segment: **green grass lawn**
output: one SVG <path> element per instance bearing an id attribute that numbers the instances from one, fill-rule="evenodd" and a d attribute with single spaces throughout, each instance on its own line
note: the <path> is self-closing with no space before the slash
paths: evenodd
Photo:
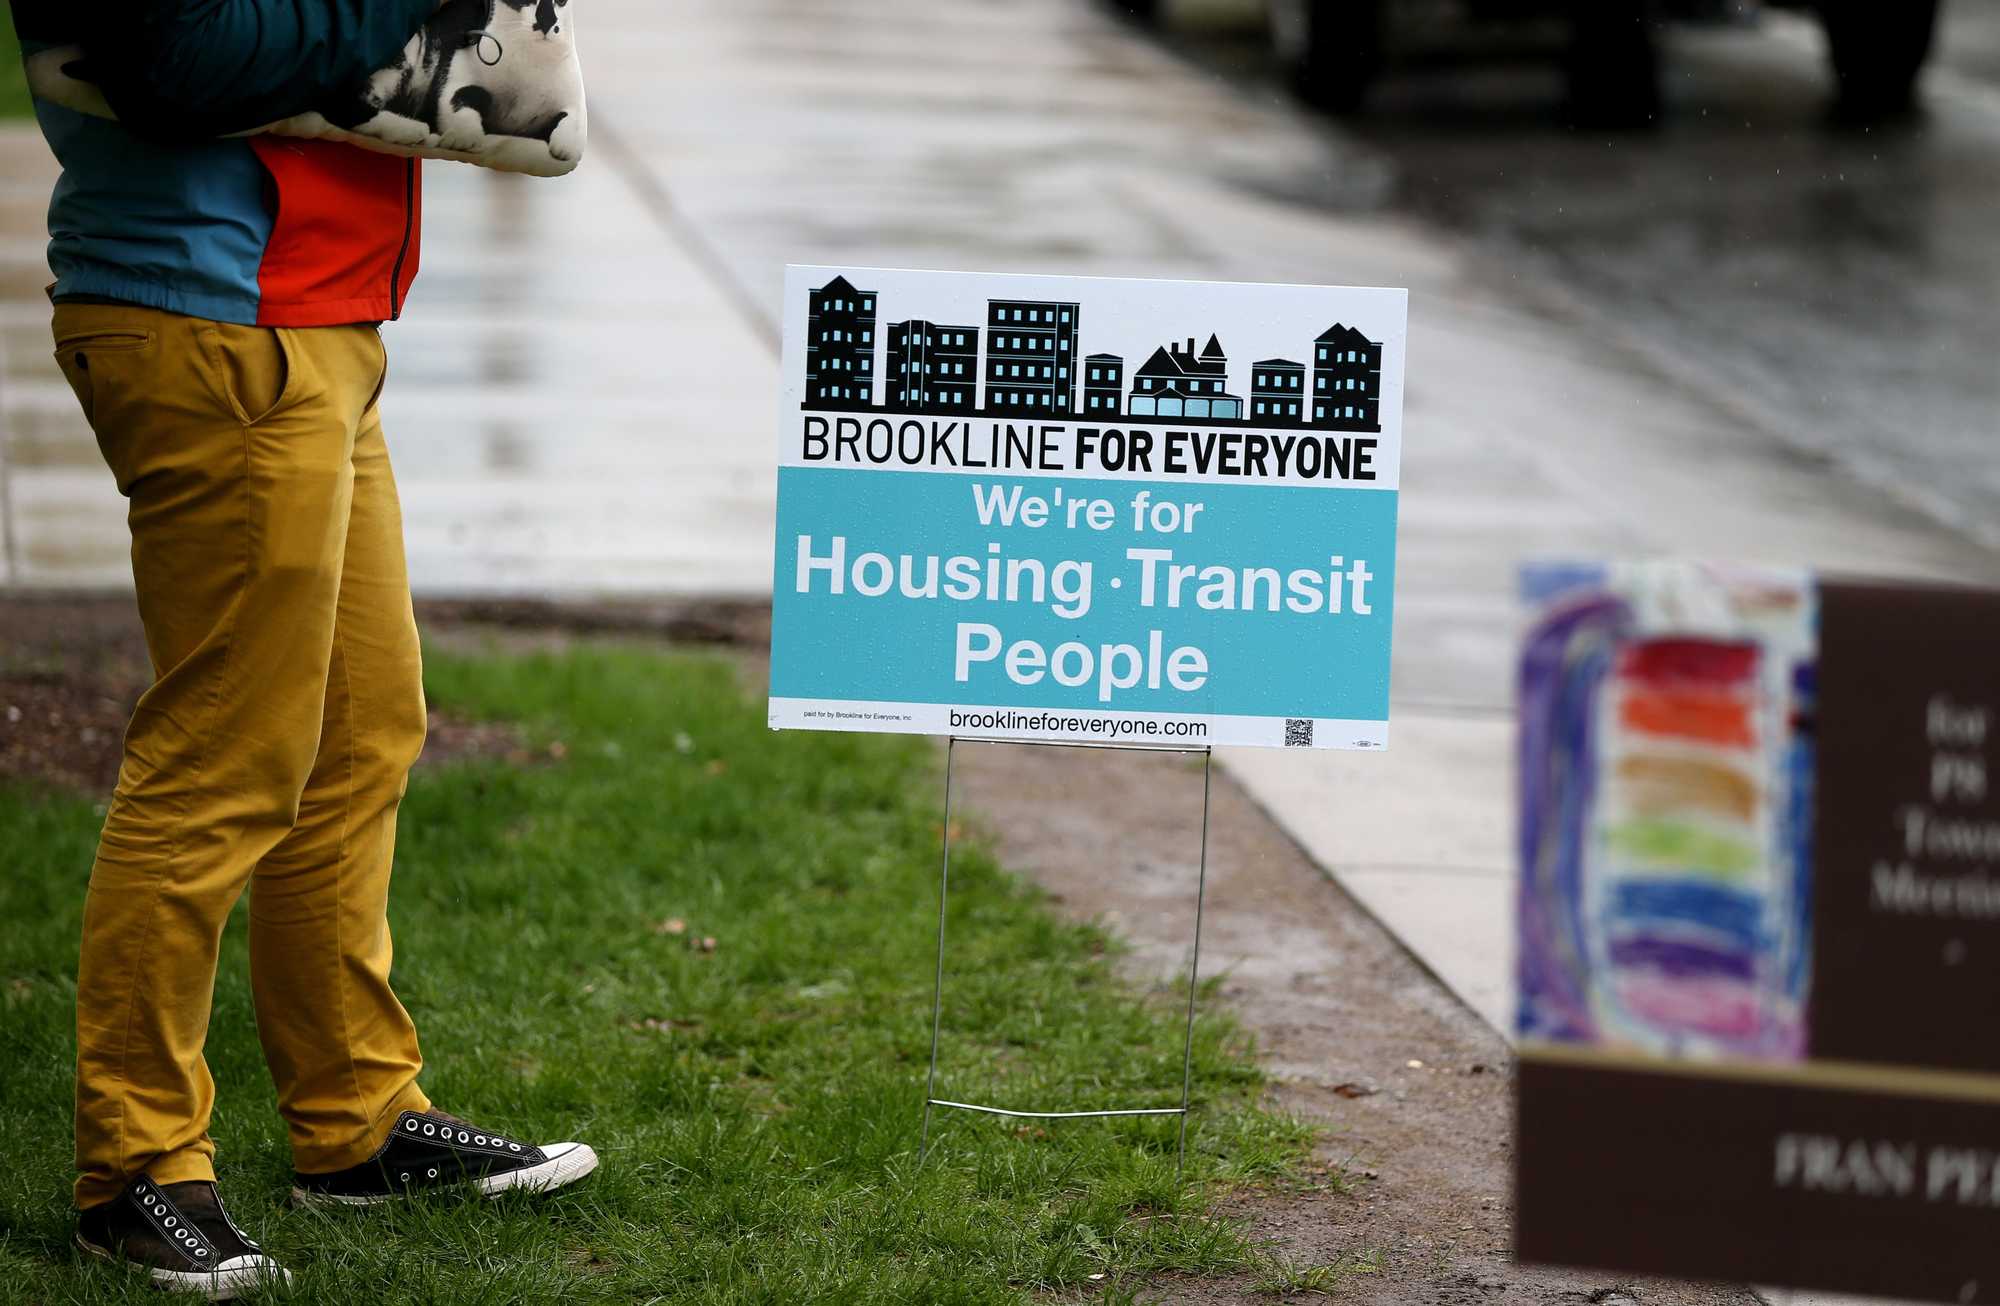
<path id="1" fill-rule="evenodd" d="M 209 1045 L 223 1186 L 239 1220 L 294 1269 L 297 1300 L 337 1303 L 766 1302 L 1002 1303 L 1065 1285 L 1131 1301 L 1149 1274 L 1261 1268 L 1264 1255 L 1203 1208 L 1216 1183 L 1285 1180 L 1310 1147 L 1305 1125 L 1257 1110 L 1258 1072 L 1224 1018 L 1201 1023 L 1188 1185 L 1176 1186 L 1172 1120 L 1035 1126 L 940 1112 L 928 1165 L 915 1163 L 929 1032 L 938 843 L 936 759 L 918 740 L 770 732 L 724 662 L 635 651 L 589 650 L 532 657 L 430 657 L 432 700 L 464 716 L 515 719 L 563 760 L 524 768 L 470 761 L 418 772 L 405 805 L 394 899 L 398 988 L 424 1034 L 427 1090 L 443 1109 L 537 1140 L 583 1139 L 605 1157 L 596 1177 L 553 1197 L 482 1203 L 447 1194 L 376 1212 L 298 1213 L 282 1206 L 290 1162 L 254 1033 L 240 910 L 227 935 Z M 954 857 L 954 968 L 949 977 L 939 1095 L 1018 1106 L 1171 1104 L 1181 1081 L 1180 1009 L 1171 993 L 1137 994 L 1114 976 L 1101 932 L 1066 923 L 987 856 L 973 850 Z M 0 1301 L 159 1302 L 130 1277 L 72 1254 L 69 1200 L 74 943 L 100 809 L 74 797 L 0 790 Z"/>
<path id="2" fill-rule="evenodd" d="M 32 112 L 18 40 L 13 29 L 10 6 L 0 5 L 0 118 L 27 116 Z"/>

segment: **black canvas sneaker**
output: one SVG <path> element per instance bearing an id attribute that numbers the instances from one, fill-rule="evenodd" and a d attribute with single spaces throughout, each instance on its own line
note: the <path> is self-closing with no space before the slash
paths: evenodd
<path id="1" fill-rule="evenodd" d="M 575 1182 L 594 1172 L 599 1160 L 592 1149 L 577 1142 L 531 1146 L 473 1126 L 437 1110 L 401 1112 L 389 1137 L 373 1157 L 351 1168 L 327 1174 L 297 1175 L 292 1194 L 293 1204 L 364 1206 L 400 1199 L 418 1190 L 468 1183 L 486 1197 L 510 1190 L 549 1191 Z"/>
<path id="2" fill-rule="evenodd" d="M 143 1175 L 133 1180 L 116 1200 L 80 1212 L 76 1242 L 85 1253 L 143 1269 L 157 1287 L 193 1293 L 210 1301 L 225 1301 L 269 1281 L 289 1284 L 289 1275 L 234 1224 L 223 1207 L 212 1183 L 197 1181 L 158 1185 Z"/>

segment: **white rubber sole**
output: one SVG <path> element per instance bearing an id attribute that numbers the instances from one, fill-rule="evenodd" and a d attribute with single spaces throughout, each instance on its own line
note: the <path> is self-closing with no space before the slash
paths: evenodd
<path id="1" fill-rule="evenodd" d="M 490 1198 L 508 1191 L 549 1192 L 579 1181 L 595 1171 L 599 1163 L 598 1155 L 587 1144 L 565 1143 L 543 1147 L 548 1159 L 535 1166 L 509 1171 L 472 1181 L 472 1185 L 484 1196 Z M 291 1192 L 291 1203 L 298 1207 L 366 1207 L 407 1200 L 408 1194 L 399 1193 L 363 1196 L 353 1196 L 313 1193 L 295 1186 Z"/>
<path id="2" fill-rule="evenodd" d="M 290 1273 L 267 1258 L 240 1257 L 210 1272 L 179 1272 L 145 1266 L 122 1260 L 107 1249 L 89 1242 L 79 1234 L 75 1239 L 76 1245 L 88 1255 L 144 1273 L 153 1285 L 163 1290 L 196 1295 L 210 1302 L 230 1301 L 240 1294 L 274 1281 L 290 1286 Z"/>

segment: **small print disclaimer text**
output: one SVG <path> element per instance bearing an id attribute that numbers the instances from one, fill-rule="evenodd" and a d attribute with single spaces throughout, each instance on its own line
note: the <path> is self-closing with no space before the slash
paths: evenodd
<path id="1" fill-rule="evenodd" d="M 807 719 L 907 723 L 913 720 L 912 714 L 871 710 L 809 709 L 804 714 Z"/>

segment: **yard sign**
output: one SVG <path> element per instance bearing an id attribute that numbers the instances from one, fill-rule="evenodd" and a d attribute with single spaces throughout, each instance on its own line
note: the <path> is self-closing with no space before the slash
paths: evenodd
<path id="1" fill-rule="evenodd" d="M 770 711 L 771 726 L 1088 742 L 1377 749 L 1386 745 L 1407 298 L 1403 290 L 797 267 L 787 269 Z"/>

